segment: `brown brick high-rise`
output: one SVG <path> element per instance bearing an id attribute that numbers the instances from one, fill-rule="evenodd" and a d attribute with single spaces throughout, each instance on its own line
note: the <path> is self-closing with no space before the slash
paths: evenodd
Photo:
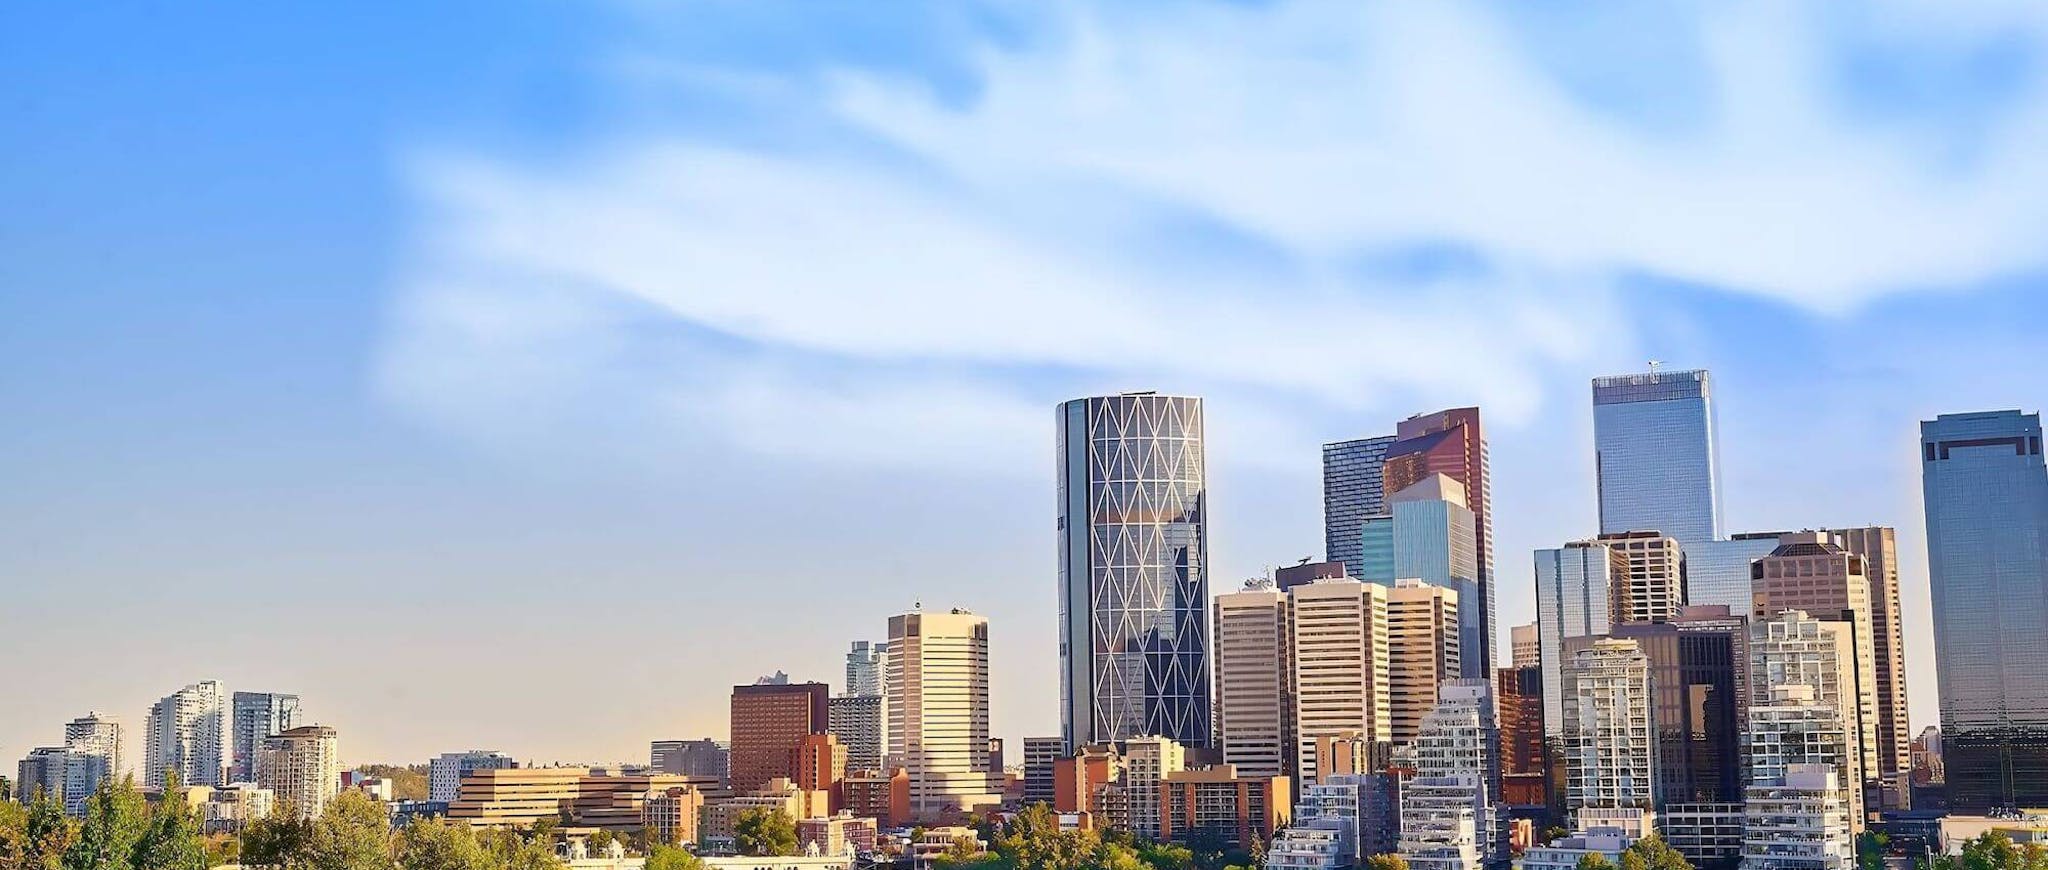
<path id="1" fill-rule="evenodd" d="M 829 721 L 829 688 L 823 683 L 735 685 L 731 699 L 730 788 L 737 794 L 746 794 L 760 789 L 777 777 L 797 781 L 800 770 L 798 755 L 806 736 L 827 733 Z"/>

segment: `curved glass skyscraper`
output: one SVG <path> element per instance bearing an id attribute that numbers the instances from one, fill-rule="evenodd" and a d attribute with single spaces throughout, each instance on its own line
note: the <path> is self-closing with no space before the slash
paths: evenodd
<path id="1" fill-rule="evenodd" d="M 1063 736 L 1069 749 L 1090 742 L 1121 741 L 1143 735 L 1163 735 L 1190 746 L 1208 746 L 1211 729 L 1207 647 L 1206 496 L 1202 401 L 1198 398 L 1137 393 L 1071 400 L 1058 408 L 1060 643 Z"/>
<path id="2" fill-rule="evenodd" d="M 1921 424 L 1921 458 L 1944 760 L 1950 804 L 1956 811 L 1979 813 L 1998 808 L 2048 806 L 2048 657 L 2042 646 L 2048 635 L 2048 468 L 2044 468 L 2040 416 L 2015 410 L 1945 415 Z"/>

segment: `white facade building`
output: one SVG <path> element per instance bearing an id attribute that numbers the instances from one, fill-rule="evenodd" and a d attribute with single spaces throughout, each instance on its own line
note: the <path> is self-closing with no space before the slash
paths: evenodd
<path id="1" fill-rule="evenodd" d="M 1402 788 L 1398 850 L 1414 870 L 1473 870 L 1505 863 L 1508 855 L 1506 828 L 1499 811 L 1499 734 L 1494 712 L 1491 682 L 1481 679 L 1444 681 L 1439 690 L 1437 708 L 1425 719 L 1413 749 L 1416 776 Z"/>
<path id="2" fill-rule="evenodd" d="M 1546 846 L 1532 846 L 1524 851 L 1519 870 L 1576 870 L 1579 861 L 1590 855 L 1599 855 L 1613 866 L 1620 866 L 1622 853 L 1637 839 L 1616 828 L 1596 828 L 1589 831 L 1561 838 Z"/>
<path id="3" fill-rule="evenodd" d="M 1573 814 L 1586 807 L 1653 810 L 1658 801 L 1657 744 L 1651 704 L 1649 659 L 1632 639 L 1600 638 L 1578 649 L 1565 667 L 1563 732 L 1566 769 L 1566 810 Z M 1590 826 L 1578 821 L 1581 830 Z"/>
<path id="4" fill-rule="evenodd" d="M 1164 736 L 1142 736 L 1127 741 L 1123 761 L 1122 784 L 1126 797 L 1131 830 L 1147 838 L 1155 837 L 1161 828 L 1160 801 L 1161 784 L 1166 776 L 1186 769 L 1185 750 L 1180 743 Z"/>
<path id="5" fill-rule="evenodd" d="M 186 785 L 222 786 L 228 760 L 229 739 L 228 734 L 229 718 L 228 697 L 219 681 L 205 681 L 187 686 L 160 700 L 150 708 L 145 737 L 145 767 L 143 783 L 159 788 L 166 784 L 166 771 L 176 771 L 180 782 Z"/>
<path id="6" fill-rule="evenodd" d="M 1854 837 L 1843 792 L 1844 788 L 1834 767 L 1826 764 L 1793 764 L 1771 782 L 1750 785 L 1746 791 L 1742 870 L 1848 870 L 1855 865 Z"/>
<path id="7" fill-rule="evenodd" d="M 484 750 L 470 750 L 465 752 L 445 753 L 430 761 L 429 772 L 429 800 L 434 802 L 453 803 L 459 794 L 461 779 L 472 771 L 480 770 L 516 768 L 518 764 L 513 758 L 500 752 Z"/>

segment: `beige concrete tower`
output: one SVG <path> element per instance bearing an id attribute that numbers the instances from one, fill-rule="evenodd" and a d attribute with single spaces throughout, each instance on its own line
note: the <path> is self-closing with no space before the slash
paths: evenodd
<path id="1" fill-rule="evenodd" d="M 1633 531 L 1601 535 L 1599 540 L 1609 545 L 1626 559 L 1627 572 L 1614 578 L 1610 598 L 1616 622 L 1665 622 L 1673 618 L 1686 602 L 1683 568 L 1684 560 L 1680 544 L 1676 539 L 1655 531 Z"/>
<path id="2" fill-rule="evenodd" d="M 1459 644 L 1459 600 L 1457 591 L 1411 579 L 1400 579 L 1388 594 L 1389 652 L 1389 682 L 1392 741 L 1397 744 L 1413 743 L 1420 733 L 1424 719 L 1437 707 L 1439 683 L 1459 677 L 1462 659 Z"/>
<path id="3" fill-rule="evenodd" d="M 957 609 L 944 613 L 913 612 L 888 618 L 887 679 L 888 759 L 907 770 L 910 817 L 928 821 L 1001 801 L 1001 792 L 989 768 L 989 694 L 988 623 L 985 617 Z"/>
<path id="4" fill-rule="evenodd" d="M 1254 580 L 1237 592 L 1218 595 L 1214 607 L 1215 715 L 1224 761 L 1248 776 L 1294 776 L 1294 752 L 1290 597 L 1263 580 Z"/>
<path id="5" fill-rule="evenodd" d="M 1349 579 L 1324 579 L 1291 588 L 1297 761 L 1304 782 L 1315 776 L 1318 737 L 1356 735 L 1378 746 L 1392 740 L 1389 661 L 1388 587 Z"/>
<path id="6" fill-rule="evenodd" d="M 1832 530 L 1842 548 L 1865 559 L 1869 585 L 1877 701 L 1877 777 L 1897 786 L 1909 777 L 1911 766 L 1911 743 L 1899 583 L 1899 564 L 1893 527 L 1864 527 Z M 1905 787 L 1887 788 L 1887 796 L 1906 791 Z"/>
<path id="7" fill-rule="evenodd" d="M 1541 645 L 1538 623 L 1532 623 L 1511 626 L 1511 666 L 1515 668 L 1539 667 L 1541 662 Z"/>
<path id="8" fill-rule="evenodd" d="M 1788 611 L 1803 611 L 1818 620 L 1839 624 L 1846 629 L 1853 656 L 1848 669 L 1850 680 L 1844 687 L 1843 711 L 1860 769 L 1844 772 L 1843 782 L 1862 787 L 1867 808 L 1882 807 L 1882 790 L 1879 729 L 1879 692 L 1876 633 L 1867 560 L 1836 544 L 1828 532 L 1799 532 L 1783 535 L 1778 549 L 1752 563 L 1753 619 L 1768 619 Z M 1767 691 L 1768 683 L 1752 683 L 1753 692 Z"/>
<path id="9" fill-rule="evenodd" d="M 315 725 L 298 727 L 264 738 L 257 752 L 256 763 L 257 785 L 272 791 L 278 805 L 291 807 L 295 815 L 302 820 L 318 818 L 340 788 L 341 765 L 338 754 L 337 733 L 333 728 Z"/>

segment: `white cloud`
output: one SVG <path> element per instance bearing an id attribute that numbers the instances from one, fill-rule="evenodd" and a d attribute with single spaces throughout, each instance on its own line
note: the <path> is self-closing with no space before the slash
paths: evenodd
<path id="1" fill-rule="evenodd" d="M 493 371 L 534 372 L 543 383 L 603 372 L 625 401 L 691 409 L 684 420 L 756 452 L 865 463 L 967 465 L 1046 437 L 1049 381 L 1237 394 L 1353 411 L 1416 395 L 1480 404 L 1510 422 L 1532 416 L 1548 372 L 1629 343 L 1629 317 L 1615 305 L 1614 276 L 1634 270 L 1758 293 L 1829 311 L 1905 288 L 1962 285 L 2042 266 L 2048 118 L 2038 101 L 2002 125 L 1973 166 L 1934 165 L 1916 143 L 1844 121 L 1830 106 L 1815 17 L 1773 3 L 1706 8 L 1699 38 L 1711 68 L 1713 118 L 1692 138 L 1653 137 L 1573 100 L 1522 54 L 1502 24 L 1475 7 L 1453 4 L 1286 3 L 1117 14 L 1064 9 L 1045 40 L 975 54 L 981 92 L 968 106 L 940 105 L 921 84 L 847 68 L 829 76 L 823 112 L 913 158 L 883 161 L 818 142 L 794 151 L 740 150 L 677 134 L 618 133 L 568 165 L 543 166 L 477 154 L 442 154 L 414 166 L 431 216 L 385 368 L 393 395 L 436 414 L 489 420 L 494 400 L 520 407 L 530 391 L 476 389 Z M 635 301 L 646 316 L 725 336 L 747 350 L 693 348 L 689 373 L 658 364 L 622 371 L 564 346 L 563 334 L 611 348 L 636 330 L 630 317 L 558 310 L 560 286 Z M 1280 268 L 1210 269 L 1205 240 L 1142 243 L 1187 218 L 1216 221 L 1276 253 Z M 1423 243 L 1474 250 L 1487 268 L 1431 277 L 1359 277 L 1358 258 Z M 834 438 L 801 437 L 802 408 L 827 416 Z M 790 99 L 748 73 L 740 97 Z M 921 420 L 923 440 L 908 441 L 890 418 Z M 545 325 L 518 326 L 521 310 Z"/>

